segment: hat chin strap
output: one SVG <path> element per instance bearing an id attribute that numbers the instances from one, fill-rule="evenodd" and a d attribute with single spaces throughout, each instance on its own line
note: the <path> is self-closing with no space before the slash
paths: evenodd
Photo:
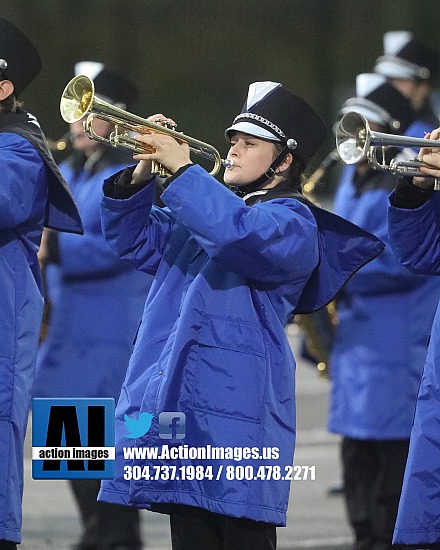
<path id="1" fill-rule="evenodd" d="M 289 139 L 286 145 L 269 167 L 259 178 L 248 184 L 241 186 L 230 185 L 237 195 L 242 196 L 261 189 L 264 184 L 275 176 L 276 170 L 282 163 L 290 152 L 297 148 L 297 143 L 294 139 Z"/>

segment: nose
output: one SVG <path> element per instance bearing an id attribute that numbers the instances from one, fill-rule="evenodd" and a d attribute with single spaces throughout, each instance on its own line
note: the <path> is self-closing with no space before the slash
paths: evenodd
<path id="1" fill-rule="evenodd" d="M 229 155 L 233 156 L 237 156 L 239 150 L 238 146 L 238 142 L 235 143 L 230 145 Z"/>

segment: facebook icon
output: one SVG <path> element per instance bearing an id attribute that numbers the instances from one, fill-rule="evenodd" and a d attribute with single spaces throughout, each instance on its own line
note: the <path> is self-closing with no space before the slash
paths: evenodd
<path id="1" fill-rule="evenodd" d="M 180 412 L 161 412 L 159 415 L 159 437 L 162 439 L 183 439 L 185 436 L 185 429 L 186 417 L 184 413 Z"/>

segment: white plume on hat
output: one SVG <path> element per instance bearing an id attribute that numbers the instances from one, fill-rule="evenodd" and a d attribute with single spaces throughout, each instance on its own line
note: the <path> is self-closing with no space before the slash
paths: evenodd
<path id="1" fill-rule="evenodd" d="M 389 31 L 384 34 L 383 41 L 384 51 L 384 55 L 396 55 L 406 45 L 413 39 L 413 34 L 408 31 Z"/>
<path id="2" fill-rule="evenodd" d="M 97 76 L 104 68 L 104 64 L 99 62 L 89 61 L 83 61 L 76 63 L 74 68 L 75 76 L 82 75 L 82 74 L 87 76 L 91 79 L 94 80 Z"/>
<path id="3" fill-rule="evenodd" d="M 356 75 L 356 95 L 360 97 L 365 97 L 386 82 L 386 78 L 381 75 L 373 73 L 364 73 Z"/>
<path id="4" fill-rule="evenodd" d="M 268 81 L 264 81 L 262 82 L 256 82 L 252 83 L 249 87 L 246 105 L 248 109 L 260 101 L 264 98 L 271 92 L 282 85 L 279 83 Z"/>

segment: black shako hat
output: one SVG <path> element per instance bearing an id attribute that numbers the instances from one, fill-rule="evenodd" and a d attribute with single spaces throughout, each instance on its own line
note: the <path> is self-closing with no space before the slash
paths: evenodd
<path id="1" fill-rule="evenodd" d="M 232 124 L 225 132 L 226 138 L 234 131 L 240 131 L 261 138 L 280 142 L 291 150 L 301 161 L 305 167 L 309 160 L 318 150 L 326 138 L 327 132 L 325 124 L 321 118 L 308 103 L 284 87 L 279 83 L 266 81 L 250 83 L 247 100 L 241 112 L 234 120 Z"/>
<path id="2" fill-rule="evenodd" d="M 10 22 L 0 16 L 0 78 L 10 80 L 14 86 L 14 94 L 17 98 L 35 78 L 41 70 L 41 60 L 38 52 L 32 42 L 16 27 Z"/>
<path id="3" fill-rule="evenodd" d="M 339 111 L 340 116 L 352 111 L 356 112 L 364 116 L 368 121 L 387 128 L 396 134 L 401 134 L 407 129 L 414 119 L 415 114 L 408 99 L 401 94 L 395 87 L 388 83 L 385 77 L 375 73 L 363 73 L 356 76 L 356 96 L 346 100 Z"/>
<path id="4" fill-rule="evenodd" d="M 440 56 L 434 49 L 420 42 L 414 38 L 411 32 L 405 31 L 390 31 L 385 34 L 383 39 L 384 49 L 384 54 L 377 59 L 374 71 L 389 78 L 397 78 L 421 80 L 432 80 L 437 79 L 440 74 Z"/>
<path id="5" fill-rule="evenodd" d="M 135 86 L 125 78 L 106 68 L 103 63 L 91 61 L 82 61 L 75 64 L 75 76 L 83 74 L 87 76 L 93 80 L 96 94 L 102 99 L 113 104 L 116 103 L 123 103 L 122 109 L 129 108 L 137 98 L 138 92 Z"/>

